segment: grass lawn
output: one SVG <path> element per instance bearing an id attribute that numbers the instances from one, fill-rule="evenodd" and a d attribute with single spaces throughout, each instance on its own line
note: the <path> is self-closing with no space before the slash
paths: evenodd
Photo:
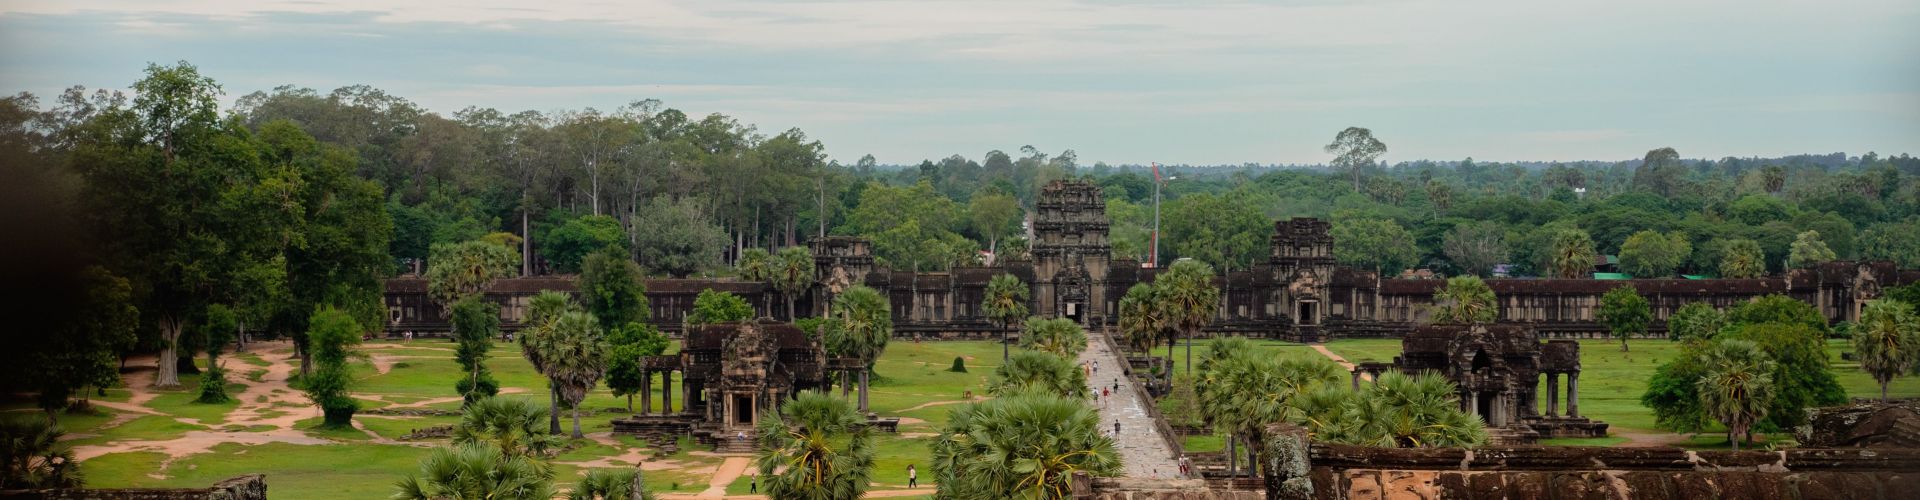
<path id="1" fill-rule="evenodd" d="M 224 479 L 251 473 L 266 473 L 273 499 L 383 498 L 392 493 L 392 485 L 401 475 L 415 470 L 419 459 L 428 453 L 429 449 L 406 446 L 369 444 L 308 446 L 274 443 L 255 446 L 224 444 L 217 446 L 209 453 L 194 455 L 172 463 L 164 472 L 158 469 L 164 456 L 157 453 L 139 452 L 109 454 L 85 462 L 83 466 L 90 487 L 103 488 L 130 487 L 204 487 Z"/>
<path id="2" fill-rule="evenodd" d="M 1215 434 L 1210 434 L 1206 435 L 1195 435 L 1183 437 L 1182 447 L 1185 452 L 1192 453 L 1217 452 L 1224 451 L 1225 447 L 1225 440 L 1222 436 Z"/>

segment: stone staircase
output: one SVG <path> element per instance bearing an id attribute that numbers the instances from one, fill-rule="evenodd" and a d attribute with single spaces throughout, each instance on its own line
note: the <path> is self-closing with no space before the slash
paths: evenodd
<path id="1" fill-rule="evenodd" d="M 715 453 L 732 454 L 753 454 L 758 452 L 757 439 L 757 433 L 753 431 L 747 431 L 743 438 L 734 434 L 730 434 L 723 436 L 715 436 L 714 449 Z"/>
<path id="2" fill-rule="evenodd" d="M 1538 433 L 1527 429 L 1519 429 L 1508 427 L 1487 427 L 1488 445 L 1497 446 L 1508 446 L 1531 445 L 1536 443 L 1540 437 Z"/>

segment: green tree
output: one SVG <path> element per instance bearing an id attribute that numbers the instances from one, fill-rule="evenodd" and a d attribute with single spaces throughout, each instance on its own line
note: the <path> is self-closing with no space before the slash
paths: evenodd
<path id="1" fill-rule="evenodd" d="M 1693 252 L 1686 235 L 1677 232 L 1665 234 L 1650 230 L 1643 230 L 1628 237 L 1621 247 L 1619 258 L 1621 268 L 1637 278 L 1664 278 L 1672 276 Z"/>
<path id="2" fill-rule="evenodd" d="M 795 308 L 795 304 L 799 296 L 809 290 L 814 283 L 816 274 L 813 255 L 807 248 L 795 246 L 782 249 L 774 257 L 770 263 L 770 282 L 786 299 L 786 311 L 788 320 L 797 319 Z"/>
<path id="3" fill-rule="evenodd" d="M 1382 142 L 1374 138 L 1370 129 L 1359 127 L 1348 127 L 1336 135 L 1335 139 L 1324 148 L 1327 153 L 1337 155 L 1330 165 L 1336 169 L 1348 171 L 1352 178 L 1354 192 L 1361 191 L 1361 182 L 1366 168 L 1372 166 L 1375 160 L 1387 151 L 1387 146 Z"/>
<path id="4" fill-rule="evenodd" d="M 1776 365 L 1772 375 L 1775 393 L 1765 419 L 1757 426 L 1757 430 L 1770 432 L 1791 429 L 1806 422 L 1806 408 L 1844 404 L 1847 400 L 1846 393 L 1832 372 L 1825 349 L 1825 333 L 1802 325 L 1785 323 L 1739 324 L 1723 336 L 1729 339 L 1750 341 L 1760 347 Z"/>
<path id="5" fill-rule="evenodd" d="M 542 347 L 543 374 L 557 391 L 560 403 L 572 409 L 573 425 L 572 438 L 579 439 L 583 437 L 580 425 L 579 406 L 605 373 L 607 345 L 602 331 L 593 316 L 572 310 L 541 326 L 542 331 L 535 334 L 544 338 L 536 343 Z"/>
<path id="6" fill-rule="evenodd" d="M 772 256 L 766 249 L 755 247 L 741 250 L 735 264 L 735 271 L 740 279 L 748 281 L 767 281 L 771 279 L 772 271 Z"/>
<path id="7" fill-rule="evenodd" d="M 309 398 L 322 409 L 324 425 L 328 427 L 346 427 L 351 425 L 351 418 L 359 403 L 350 396 L 350 388 L 354 380 L 347 362 L 356 355 L 352 348 L 360 343 L 362 330 L 347 313 L 331 307 L 322 307 L 309 321 L 308 346 L 316 367 L 311 373 L 302 379 L 301 385 Z"/>
<path id="8" fill-rule="evenodd" d="M 1076 322 L 1068 318 L 1060 318 L 1048 319 L 1034 316 L 1024 323 L 1020 340 L 1021 348 L 1049 353 L 1067 359 L 1075 358 L 1086 349 L 1088 340 L 1085 330 Z"/>
<path id="9" fill-rule="evenodd" d="M 624 254 L 628 243 L 628 238 L 620 222 L 611 216 L 601 215 L 587 215 L 570 220 L 548 232 L 540 243 L 540 251 L 558 273 L 575 273 L 581 270 L 582 262 L 588 254 L 609 247 L 617 248 Z"/>
<path id="10" fill-rule="evenodd" d="M 1870 225 L 1860 234 L 1860 254 L 1863 259 L 1892 261 L 1902 268 L 1920 268 L 1920 216 L 1910 216 L 1904 220 L 1892 222 L 1883 222 Z"/>
<path id="11" fill-rule="evenodd" d="M 1229 270 L 1250 268 L 1258 259 L 1265 257 L 1266 243 L 1272 232 L 1272 225 L 1256 205 L 1231 193 L 1219 196 L 1202 193 L 1185 196 L 1167 204 L 1165 218 L 1165 235 L 1162 240 L 1179 256 L 1215 263 Z"/>
<path id="12" fill-rule="evenodd" d="M 205 404 L 222 404 L 231 400 L 225 392 L 225 381 L 224 371 L 218 362 L 218 357 L 227 343 L 231 342 L 238 327 L 238 322 L 232 309 L 222 304 L 214 304 L 206 308 L 201 322 L 198 326 L 201 330 L 199 337 L 205 340 L 208 370 L 202 377 L 200 394 L 194 401 Z"/>
<path id="13" fill-rule="evenodd" d="M 476 296 L 469 296 L 460 300 L 453 305 L 452 330 L 455 343 L 455 360 L 460 365 L 465 376 L 456 383 L 456 391 L 462 395 L 465 405 L 480 399 L 498 394 L 498 383 L 485 365 L 485 360 L 500 329 L 499 306 Z"/>
<path id="14" fill-rule="evenodd" d="M 693 311 L 685 317 L 686 326 L 690 328 L 719 323 L 745 321 L 752 318 L 754 312 L 752 307 L 742 298 L 731 293 L 704 289 L 695 299 Z"/>
<path id="15" fill-rule="evenodd" d="M 1590 278 L 1597 258 L 1592 239 L 1586 232 L 1576 229 L 1566 229 L 1554 234 L 1549 244 L 1550 252 L 1546 267 L 1551 270 L 1553 276 L 1563 279 L 1579 279 Z"/>
<path id="16" fill-rule="evenodd" d="M 1470 324 L 1491 323 L 1497 320 L 1499 313 L 1498 301 L 1493 291 L 1483 280 L 1474 276 L 1462 276 L 1448 279 L 1446 286 L 1436 291 L 1433 300 L 1434 306 L 1433 321 L 1437 323 Z"/>
<path id="17" fill-rule="evenodd" d="M 1799 234 L 1790 246 L 1788 264 L 1789 268 L 1802 268 L 1838 259 L 1835 252 L 1821 239 L 1821 235 L 1818 231 L 1808 230 Z"/>
<path id="18" fill-rule="evenodd" d="M 1496 222 L 1460 223 L 1447 233 L 1441 244 L 1442 253 L 1458 268 L 1463 272 L 1478 276 L 1487 276 L 1496 265 L 1506 262 L 1509 256 L 1506 241 L 1506 231 Z"/>
<path id="19" fill-rule="evenodd" d="M 1414 236 L 1393 220 L 1360 218 L 1336 221 L 1329 233 L 1333 240 L 1333 253 L 1338 261 L 1355 267 L 1368 268 L 1391 276 L 1417 264 L 1419 255 Z"/>
<path id="20" fill-rule="evenodd" d="M 555 350 L 550 337 L 543 334 L 550 331 L 550 324 L 564 314 L 578 309 L 571 296 L 562 292 L 543 290 L 530 300 L 527 320 L 523 325 L 522 334 L 516 338 L 523 354 L 535 371 L 544 375 L 547 369 L 547 359 Z M 549 404 L 550 434 L 560 434 L 559 413 L 559 388 L 549 382 Z"/>
<path id="21" fill-rule="evenodd" d="M 859 410 L 867 412 L 869 396 L 869 376 L 878 357 L 884 352 L 893 332 L 890 306 L 885 296 L 879 292 L 863 285 L 854 285 L 834 299 L 833 318 L 839 327 L 829 330 L 837 334 L 829 342 L 831 349 L 835 352 L 860 359 L 865 368 L 859 372 Z"/>
<path id="22" fill-rule="evenodd" d="M 983 299 L 982 309 L 988 318 L 1000 323 L 1002 331 L 1003 361 L 1009 358 L 1007 334 L 1012 328 L 1014 322 L 1027 317 L 1030 290 L 1028 286 L 1013 275 L 1004 273 L 995 276 L 988 282 Z"/>
<path id="23" fill-rule="evenodd" d="M 1701 361 L 1701 353 L 1711 342 L 1707 339 L 1683 339 L 1680 355 L 1660 365 L 1648 379 L 1647 388 L 1641 397 L 1641 404 L 1653 411 L 1656 427 L 1678 433 L 1692 433 L 1705 430 L 1710 422 L 1706 409 L 1702 406 L 1698 381 L 1704 376 L 1705 368 Z"/>
<path id="24" fill-rule="evenodd" d="M 1166 333 L 1167 328 L 1152 285 L 1144 283 L 1135 283 L 1120 300 L 1118 326 L 1125 337 L 1129 350 L 1146 353 L 1152 349 Z"/>
<path id="25" fill-rule="evenodd" d="M 679 278 L 685 278 L 705 267 L 719 262 L 721 250 L 729 244 L 726 233 L 715 224 L 709 215 L 706 204 L 695 198 L 682 198 L 675 200 L 663 196 L 654 198 L 633 217 L 632 232 L 636 256 L 640 264 L 649 269 Z"/>
<path id="26" fill-rule="evenodd" d="M 1214 273 L 1212 267 L 1203 262 L 1192 260 L 1181 260 L 1155 279 L 1156 295 L 1160 300 L 1161 314 L 1167 323 L 1176 327 L 1188 341 L 1186 363 L 1188 374 L 1192 373 L 1192 339 L 1212 320 L 1221 300 L 1220 291 L 1213 283 Z M 1169 341 L 1169 360 L 1172 356 L 1173 341 Z"/>
<path id="27" fill-rule="evenodd" d="M 1773 361 L 1752 342 L 1728 340 L 1716 343 L 1704 352 L 1703 362 L 1704 373 L 1697 383 L 1702 405 L 1706 412 L 1729 429 L 1729 441 L 1737 452 L 1742 437 L 1749 436 L 1751 426 L 1766 415 L 1775 389 L 1771 374 L 1776 370 Z"/>
<path id="28" fill-rule="evenodd" d="M 1290 403 L 1294 397 L 1320 385 L 1337 383 L 1339 369 L 1329 361 L 1322 359 L 1279 359 L 1258 355 L 1249 350 L 1226 350 L 1224 356 L 1212 361 L 1196 382 L 1200 406 L 1215 428 L 1229 435 L 1236 444 L 1246 444 L 1250 453 L 1257 458 L 1264 453 L 1268 427 L 1271 423 L 1297 421 L 1297 411 Z M 1253 461 L 1258 473 L 1260 460 Z"/>
<path id="29" fill-rule="evenodd" d="M 1094 477 L 1116 477 L 1122 473 L 1121 462 L 1112 439 L 1100 434 L 1100 415 L 1082 400 L 1035 392 L 1029 392 L 961 406 L 950 413 L 949 420 L 933 445 L 932 469 L 943 498 L 989 498 L 1056 499 L 1070 498 L 1069 479 L 1074 473 L 1083 472 Z"/>
<path id="30" fill-rule="evenodd" d="M 1644 334 L 1651 319 L 1651 314 L 1648 301 L 1631 285 L 1624 285 L 1613 289 L 1602 296 L 1600 309 L 1596 315 L 1601 322 L 1607 325 L 1612 334 L 1620 339 L 1622 352 L 1628 352 L 1628 339 L 1636 335 Z"/>
<path id="31" fill-rule="evenodd" d="M 1883 299 L 1870 302 L 1863 307 L 1859 323 L 1853 327 L 1852 344 L 1863 371 L 1869 373 L 1880 386 L 1882 400 L 1888 400 L 1888 386 L 1894 377 L 1912 370 L 1920 360 L 1920 315 L 1916 315 L 1912 305 L 1894 299 Z"/>
<path id="32" fill-rule="evenodd" d="M 5 474 L 0 477 L 0 489 L 79 488 L 84 483 L 78 462 L 69 446 L 61 444 L 64 433 L 52 419 L 26 418 L 0 419 L 0 466 L 4 466 Z"/>
<path id="33" fill-rule="evenodd" d="M 1727 241 L 1722 248 L 1723 255 L 1719 269 L 1721 278 L 1734 279 L 1747 279 L 1763 277 L 1766 273 L 1765 257 L 1759 244 L 1752 240 L 1742 239 Z"/>
<path id="34" fill-rule="evenodd" d="M 1461 410 L 1457 397 L 1458 389 L 1442 376 L 1431 373 L 1410 376 L 1395 372 L 1387 372 L 1375 383 L 1364 386 L 1358 393 L 1334 384 L 1323 384 L 1290 400 L 1307 427 L 1319 438 L 1328 442 L 1381 447 L 1475 447 L 1487 443 L 1485 424 L 1477 415 Z"/>
<path id="35" fill-rule="evenodd" d="M 860 498 L 868 488 L 875 456 L 872 428 L 848 401 L 815 391 L 805 391 L 781 405 L 778 418 L 760 418 L 757 429 L 760 451 L 756 460 L 760 475 L 766 483 L 766 494 L 773 498 L 826 500 Z"/>
<path id="36" fill-rule="evenodd" d="M 1067 359 L 1051 353 L 1036 351 L 1024 351 L 1015 355 L 996 369 L 989 379 L 986 387 L 989 394 L 1004 397 L 1031 390 L 1040 391 L 1065 397 L 1086 398 L 1089 389 L 1085 371 Z"/>
<path id="37" fill-rule="evenodd" d="M 556 493 L 552 487 L 553 472 L 549 466 L 535 459 L 523 456 L 510 456 L 490 445 L 477 444 L 437 448 L 420 462 L 418 471 L 395 483 L 395 492 L 390 498 L 397 500 L 544 500 L 553 498 Z"/>
<path id="38" fill-rule="evenodd" d="M 1810 330 L 1824 335 L 1829 330 L 1826 318 L 1810 304 L 1782 294 L 1771 294 L 1737 304 L 1727 311 L 1727 320 L 1730 325 L 1748 325 L 1768 323 L 1803 326 Z"/>
<path id="39" fill-rule="evenodd" d="M 510 248 L 500 245 L 478 240 L 447 244 L 436 244 L 432 248 L 426 275 L 429 282 L 429 294 L 444 306 L 481 294 L 489 288 L 494 280 L 512 276 L 518 263 Z"/>
<path id="40" fill-rule="evenodd" d="M 598 319 L 601 327 L 609 331 L 634 322 L 646 322 L 650 320 L 650 309 L 642 274 L 638 265 L 627 259 L 624 251 L 609 247 L 585 256 L 578 284 L 586 310 Z"/>
<path id="41" fill-rule="evenodd" d="M 997 255 L 999 241 L 1018 232 L 1023 214 L 1017 200 L 1010 195 L 997 192 L 981 192 L 973 195 L 967 210 L 970 228 L 977 234 L 988 240 L 988 252 Z"/>
<path id="42" fill-rule="evenodd" d="M 452 444 L 458 446 L 486 446 L 497 450 L 506 457 L 543 458 L 559 451 L 565 443 L 554 433 L 550 432 L 541 425 L 546 413 L 537 404 L 525 399 L 501 397 L 490 397 L 474 401 L 462 410 L 460 421 L 453 426 Z"/>
<path id="43" fill-rule="evenodd" d="M 1683 306 L 1670 315 L 1666 322 L 1670 340 L 1682 341 L 1689 340 L 1711 340 L 1728 322 L 1725 313 L 1715 308 L 1707 302 L 1692 302 Z"/>
<path id="44" fill-rule="evenodd" d="M 606 383 L 616 397 L 626 397 L 628 410 L 632 411 L 633 395 L 640 393 L 651 381 L 644 368 L 645 357 L 662 355 L 671 341 L 650 324 L 640 323 L 628 323 L 620 328 L 610 331 L 608 337 L 608 359 Z"/>
<path id="45" fill-rule="evenodd" d="M 84 401 L 92 389 L 110 387 L 120 382 L 119 367 L 120 353 L 130 350 L 135 344 L 139 318 L 129 281 L 114 275 L 103 267 L 91 266 L 82 270 L 76 282 L 80 296 L 71 317 L 60 322 L 60 333 L 19 339 L 24 346 L 15 346 L 31 353 L 18 368 L 20 377 L 27 380 L 26 386 L 38 389 L 40 407 L 51 415 L 56 411 L 68 407 L 68 397 L 77 396 Z"/>

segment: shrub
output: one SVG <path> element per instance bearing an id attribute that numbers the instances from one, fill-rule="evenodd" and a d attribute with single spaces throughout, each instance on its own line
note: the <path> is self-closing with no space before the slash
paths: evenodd
<path id="1" fill-rule="evenodd" d="M 964 357 L 955 357 L 949 370 L 947 371 L 958 373 L 966 373 L 967 369 L 964 362 Z"/>

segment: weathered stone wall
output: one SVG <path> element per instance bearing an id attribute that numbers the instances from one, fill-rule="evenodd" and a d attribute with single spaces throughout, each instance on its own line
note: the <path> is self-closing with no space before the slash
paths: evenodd
<path id="1" fill-rule="evenodd" d="M 0 491 L 0 497 L 8 498 L 60 500 L 267 500 L 267 486 L 263 475 L 255 474 L 225 480 L 206 488 L 103 489 L 68 489 Z"/>
<path id="2" fill-rule="evenodd" d="M 1779 451 L 1691 451 L 1675 448 L 1502 447 L 1475 449 L 1388 449 L 1326 444 L 1305 445 L 1304 434 L 1281 433 L 1269 444 L 1294 453 L 1307 449 L 1305 461 L 1291 453 L 1278 453 L 1269 459 L 1275 477 L 1268 478 L 1269 499 L 1323 499 L 1538 498 L 1544 499 L 1599 498 L 1700 499 L 1715 498 L 1816 498 L 1873 499 L 1916 498 L 1920 493 L 1920 449 L 1798 449 Z"/>
<path id="3" fill-rule="evenodd" d="M 1835 407 L 1809 409 L 1809 423 L 1796 430 L 1797 438 L 1803 445 L 1821 447 L 1906 448 L 1920 447 L 1920 401 L 1900 401 L 1891 403 L 1871 402 Z"/>
<path id="4" fill-rule="evenodd" d="M 1265 492 L 1255 489 L 1231 490 L 1210 487 L 1204 480 L 1190 479 L 1088 478 L 1082 474 L 1073 478 L 1073 498 L 1084 500 L 1261 500 L 1267 497 Z"/>

